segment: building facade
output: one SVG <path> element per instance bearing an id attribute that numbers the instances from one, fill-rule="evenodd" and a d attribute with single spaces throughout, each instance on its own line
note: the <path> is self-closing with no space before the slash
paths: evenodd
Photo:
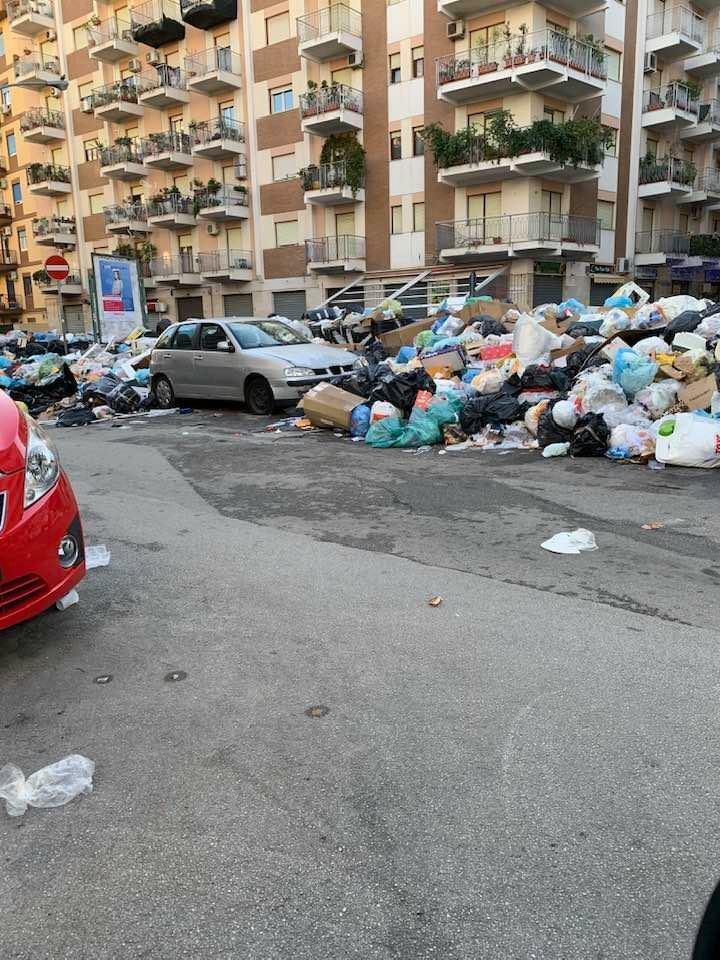
<path id="1" fill-rule="evenodd" d="M 170 317 L 300 313 L 325 303 L 373 305 L 392 293 L 418 313 L 447 294 L 475 288 L 528 305 L 572 297 L 601 303 L 612 285 L 635 276 L 659 296 L 676 289 L 708 293 L 713 280 L 713 237 L 720 219 L 720 168 L 714 145 L 720 141 L 720 32 L 712 7 L 673 7 L 655 0 L 561 0 L 512 4 L 496 0 L 378 0 L 318 7 L 295 0 L 151 0 L 128 7 L 120 0 L 0 0 L 0 92 L 3 151 L 0 166 L 0 323 L 40 329 L 58 325 L 57 291 L 41 271 L 47 253 L 63 251 L 72 265 L 62 300 L 69 329 L 89 328 L 91 253 L 116 251 L 139 258 L 150 311 Z M 47 84 L 64 75 L 70 87 L 57 97 Z"/>

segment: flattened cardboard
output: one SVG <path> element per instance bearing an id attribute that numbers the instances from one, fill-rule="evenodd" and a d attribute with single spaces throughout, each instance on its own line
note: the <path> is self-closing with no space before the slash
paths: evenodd
<path id="1" fill-rule="evenodd" d="M 705 410 L 710 407 L 711 401 L 716 389 L 716 383 L 714 374 L 706 377 L 693 383 L 686 385 L 680 389 L 678 396 L 679 401 L 686 406 L 688 410 Z"/>
<path id="2" fill-rule="evenodd" d="M 303 397 L 303 410 L 306 417 L 316 426 L 349 430 L 351 413 L 354 408 L 363 402 L 362 398 L 327 383 L 321 383 L 309 390 Z"/>
<path id="3" fill-rule="evenodd" d="M 659 369 L 664 375 L 675 380 L 680 381 L 685 379 L 685 373 L 678 369 L 674 365 L 662 364 Z"/>
<path id="4" fill-rule="evenodd" d="M 437 318 L 435 317 L 429 317 L 379 335 L 378 338 L 388 352 L 396 351 L 403 346 L 412 346 L 415 337 L 421 332 L 430 329 Z"/>
<path id="5" fill-rule="evenodd" d="M 584 338 L 580 337 L 569 347 L 558 349 L 550 352 L 550 358 L 551 362 L 564 357 L 568 356 L 573 353 L 584 348 L 586 346 L 586 342 Z"/>
<path id="6" fill-rule="evenodd" d="M 456 371 L 463 370 L 466 364 L 464 353 L 461 349 L 453 349 L 438 354 L 420 358 L 422 365 L 431 375 L 433 371 L 447 370 Z"/>

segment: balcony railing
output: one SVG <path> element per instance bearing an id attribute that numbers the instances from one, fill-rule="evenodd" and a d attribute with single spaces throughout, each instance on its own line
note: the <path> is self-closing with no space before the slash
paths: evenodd
<path id="1" fill-rule="evenodd" d="M 337 162 L 310 166 L 301 171 L 302 187 L 306 191 L 349 187 L 346 160 Z M 356 185 L 356 189 L 361 188 L 365 184 L 362 178 L 360 183 Z"/>
<path id="2" fill-rule="evenodd" d="M 714 99 L 706 103 L 701 103 L 699 107 L 697 123 L 707 123 L 715 125 L 720 125 L 720 100 Z"/>
<path id="3" fill-rule="evenodd" d="M 700 102 L 687 86 L 681 82 L 673 81 L 666 86 L 655 90 L 643 90 L 642 113 L 652 112 L 657 110 L 671 108 L 695 114 L 699 112 Z"/>
<path id="4" fill-rule="evenodd" d="M 0 218 L 4 219 L 12 217 L 13 211 L 10 205 L 6 203 L 0 203 Z"/>
<path id="5" fill-rule="evenodd" d="M 143 160 L 143 155 L 141 143 L 140 139 L 134 139 L 128 144 L 116 144 L 109 146 L 99 148 L 100 167 L 104 167 L 111 166 L 127 162 L 131 163 L 142 164 Z"/>
<path id="6" fill-rule="evenodd" d="M 187 89 L 187 76 L 185 71 L 178 67 L 173 67 L 166 64 L 160 64 L 155 67 L 155 72 L 144 73 L 137 76 L 135 80 L 139 95 L 161 88 L 169 87 L 183 91 Z"/>
<path id="7" fill-rule="evenodd" d="M 130 20 L 122 20 L 114 18 L 102 22 L 96 25 L 87 24 L 87 28 L 90 47 L 95 47 L 117 39 L 124 40 L 129 42 L 133 42 Z"/>
<path id="8" fill-rule="evenodd" d="M 4 314 L 7 313 L 19 313 L 24 309 L 22 303 L 18 300 L 14 298 L 9 298 L 3 295 L 0 298 L 0 313 Z"/>
<path id="9" fill-rule="evenodd" d="M 36 238 L 50 236 L 60 233 L 76 235 L 76 222 L 75 218 L 54 217 L 47 217 L 32 221 L 32 228 L 33 234 Z"/>
<path id="10" fill-rule="evenodd" d="M 17 266 L 19 261 L 17 251 L 8 248 L 0 249 L 0 265 L 11 267 Z"/>
<path id="11" fill-rule="evenodd" d="M 639 185 L 668 182 L 692 187 L 697 171 L 692 163 L 676 158 L 668 157 L 659 159 L 646 157 L 641 159 L 639 170 Z"/>
<path id="12" fill-rule="evenodd" d="M 166 196 L 156 199 L 152 199 L 148 202 L 147 209 L 148 218 L 171 215 L 176 213 L 194 215 L 195 213 L 195 199 L 191 196 L 184 196 L 180 194 L 171 193 Z"/>
<path id="13" fill-rule="evenodd" d="M 464 130 L 454 136 L 451 147 L 447 148 L 447 154 L 438 153 L 435 159 L 438 167 L 442 169 L 485 162 L 498 162 L 505 159 L 520 159 L 527 154 L 544 153 L 557 163 L 576 166 L 595 166 L 602 163 L 605 155 L 601 137 L 592 138 L 583 130 L 582 143 L 576 131 L 576 121 L 553 125 L 548 121 L 538 121 L 530 126 L 516 128 L 504 144 L 499 144 L 493 137 L 491 131 L 468 138 Z"/>
<path id="14" fill-rule="evenodd" d="M 720 170 L 711 167 L 705 169 L 698 175 L 695 186 L 697 190 L 707 192 L 720 193 Z"/>
<path id="15" fill-rule="evenodd" d="M 463 53 L 444 56 L 436 59 L 436 77 L 438 86 L 457 81 L 480 78 L 495 71 L 515 68 L 545 60 L 549 60 L 589 76 L 603 80 L 607 79 L 606 54 L 594 46 L 563 33 L 550 29 L 546 29 L 535 33 L 519 34 L 474 47 Z"/>
<path id="16" fill-rule="evenodd" d="M 363 115 L 363 92 L 342 84 L 332 84 L 326 88 L 321 87 L 305 93 L 300 96 L 300 105 L 301 115 L 303 119 L 324 114 L 343 109 L 352 111 L 360 115 Z"/>
<path id="17" fill-rule="evenodd" d="M 63 114 L 59 111 L 52 110 L 35 107 L 25 112 L 21 118 L 20 123 L 20 129 L 24 132 L 43 126 L 65 129 L 65 122 Z"/>
<path id="18" fill-rule="evenodd" d="M 228 47 L 213 47 L 197 53 L 185 59 L 185 68 L 189 75 L 202 76 L 217 71 L 223 71 L 238 75 L 241 71 L 241 59 L 239 54 L 233 51 Z"/>
<path id="19" fill-rule="evenodd" d="M 358 37 L 362 37 L 362 18 L 360 13 L 345 4 L 340 3 L 313 12 L 297 19 L 297 35 L 300 43 L 317 39 L 325 35 L 342 32 L 348 33 Z"/>
<path id="20" fill-rule="evenodd" d="M 107 226 L 108 225 L 124 223 L 128 221 L 147 222 L 147 209 L 146 205 L 140 202 L 134 202 L 109 206 L 104 208 L 104 213 Z"/>
<path id="21" fill-rule="evenodd" d="M 53 74 L 59 77 L 61 73 L 60 60 L 54 57 L 40 58 L 39 59 L 22 57 L 14 62 L 14 71 L 16 80 L 20 80 L 25 76 L 40 72 L 45 72 Z"/>
<path id="22" fill-rule="evenodd" d="M 190 154 L 192 145 L 191 137 L 186 133 L 176 130 L 153 134 L 148 138 L 141 139 L 141 151 L 145 159 L 171 152 Z"/>
<path id="23" fill-rule="evenodd" d="M 151 274 L 156 277 L 165 277 L 176 276 L 185 273 L 197 273 L 198 270 L 194 254 L 190 252 L 184 252 L 179 255 L 152 259 L 150 262 Z"/>
<path id="24" fill-rule="evenodd" d="M 198 255 L 199 268 L 201 273 L 220 273 L 224 271 L 243 270 L 252 270 L 252 253 L 248 251 L 226 249 L 203 252 Z"/>
<path id="25" fill-rule="evenodd" d="M 138 103 L 138 85 L 135 77 L 131 77 L 94 89 L 90 95 L 93 109 L 97 109 L 118 102 Z"/>
<path id="26" fill-rule="evenodd" d="M 198 191 L 196 195 L 198 209 L 205 209 L 226 206 L 248 206 L 248 193 L 245 187 L 241 187 L 233 188 L 229 187 L 225 187 L 215 192 L 206 189 Z"/>
<path id="27" fill-rule="evenodd" d="M 636 233 L 635 254 L 660 254 L 682 256 L 688 255 L 690 248 L 690 237 L 686 234 L 681 233 L 674 229 L 664 229 L 666 230 L 641 231 Z"/>
<path id="28" fill-rule="evenodd" d="M 211 120 L 199 123 L 194 127 L 191 126 L 193 141 L 196 145 L 209 143 L 216 140 L 229 140 L 240 143 L 245 142 L 245 124 L 233 119 L 219 117 Z"/>
<path id="29" fill-rule="evenodd" d="M 51 164 L 32 163 L 27 167 L 26 173 L 28 184 L 33 185 L 49 182 L 71 183 L 71 179 L 70 168 Z"/>
<path id="30" fill-rule="evenodd" d="M 43 275 L 33 278 L 37 286 L 42 289 L 49 288 L 54 292 L 57 290 L 58 282 L 42 271 Z M 74 286 L 81 286 L 81 278 L 79 274 L 70 274 L 61 282 L 63 287 Z"/>
<path id="31" fill-rule="evenodd" d="M 694 13 L 691 9 L 681 6 L 666 7 L 663 11 L 651 14 L 647 18 L 646 39 L 653 39 L 670 34 L 677 33 L 686 37 L 697 44 L 703 44 L 705 39 L 705 22 L 704 18 Z"/>
<path id="32" fill-rule="evenodd" d="M 566 242 L 575 244 L 599 246 L 601 235 L 600 219 L 572 215 L 537 212 L 522 214 L 501 215 L 494 217 L 470 219 L 458 221 L 443 221 L 436 224 L 438 249 L 474 248 L 493 245 L 508 245 L 520 242 Z"/>
<path id="33" fill-rule="evenodd" d="M 156 47 L 168 42 L 183 39 L 185 35 L 185 27 L 182 21 L 179 4 L 173 0 L 147 0 L 149 1 L 132 8 L 130 14 L 132 37 L 136 42 L 141 42 Z"/>
<path id="34" fill-rule="evenodd" d="M 365 238 L 360 236 L 346 235 L 340 235 L 309 240 L 305 240 L 306 261 L 313 263 L 325 263 L 344 260 L 361 259 L 365 258 Z"/>
<path id="35" fill-rule="evenodd" d="M 7 12 L 9 20 L 12 21 L 28 14 L 36 14 L 47 17 L 52 18 L 53 14 L 51 3 L 47 0 L 8 0 L 7 5 Z"/>

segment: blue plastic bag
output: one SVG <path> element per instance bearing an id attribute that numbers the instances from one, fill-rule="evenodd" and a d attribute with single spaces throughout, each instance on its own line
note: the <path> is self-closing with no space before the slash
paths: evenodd
<path id="1" fill-rule="evenodd" d="M 365 437 L 370 426 L 371 409 L 369 405 L 360 404 L 352 410 L 350 420 L 350 435 L 353 437 Z"/>
<path id="2" fill-rule="evenodd" d="M 571 298 L 558 305 L 559 311 L 570 310 L 572 313 L 581 314 L 587 311 L 587 307 L 575 298 Z"/>
<path id="3" fill-rule="evenodd" d="M 605 307 L 611 307 L 630 308 L 634 306 L 633 302 L 629 297 L 623 296 L 612 296 L 607 298 L 604 304 Z"/>
<path id="4" fill-rule="evenodd" d="M 641 355 L 630 348 L 620 348 L 616 354 L 613 366 L 613 381 L 620 385 L 627 396 L 631 399 L 638 392 L 653 382 L 658 370 L 658 364 L 653 362 L 649 357 Z"/>
<path id="5" fill-rule="evenodd" d="M 0 370 L 8 368 L 12 366 L 14 362 L 9 359 L 5 357 L 0 356 Z"/>
<path id="6" fill-rule="evenodd" d="M 150 377 L 150 373 L 149 369 L 137 370 L 135 378 L 138 384 L 144 386 L 148 384 Z"/>
<path id="7" fill-rule="evenodd" d="M 402 346 L 397 354 L 396 361 L 399 364 L 405 364 L 410 360 L 417 356 L 417 348 L 410 346 Z"/>

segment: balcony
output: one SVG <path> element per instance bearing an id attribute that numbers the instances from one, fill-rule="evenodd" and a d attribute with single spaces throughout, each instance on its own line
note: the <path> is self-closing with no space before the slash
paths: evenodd
<path id="1" fill-rule="evenodd" d="M 216 160 L 225 159 L 231 159 L 243 155 L 245 139 L 245 125 L 238 121 L 219 117 L 210 121 L 199 123 L 190 122 L 190 127 L 193 143 L 192 153 L 194 157 L 198 157 Z"/>
<path id="2" fill-rule="evenodd" d="M 132 9 L 130 13 L 132 36 L 135 41 L 156 48 L 168 43 L 185 39 L 185 26 L 181 18 L 179 5 L 173 0 L 151 0 Z"/>
<path id="3" fill-rule="evenodd" d="M 49 110 L 35 107 L 25 112 L 22 116 L 20 122 L 20 129 L 26 142 L 44 144 L 65 140 L 66 136 L 64 115 L 59 111 Z"/>
<path id="4" fill-rule="evenodd" d="M 253 280 L 252 267 L 252 255 L 250 251 L 228 250 L 216 250 L 208 252 L 200 253 L 198 257 L 199 270 L 203 277 L 209 280 L 219 281 L 244 282 Z"/>
<path id="5" fill-rule="evenodd" d="M 38 59 L 27 57 L 14 61 L 14 73 L 16 86 L 33 90 L 40 90 L 57 80 L 61 74 L 60 61 L 56 58 L 51 57 Z"/>
<path id="6" fill-rule="evenodd" d="M 113 18 L 96 25 L 88 25 L 88 53 L 91 58 L 102 62 L 113 63 L 132 57 L 138 57 L 138 46 L 133 39 L 130 21 Z"/>
<path id="7" fill-rule="evenodd" d="M 120 234 L 149 233 L 152 228 L 147 221 L 147 208 L 145 204 L 138 202 L 127 202 L 127 203 L 104 207 L 104 212 L 106 228 L 109 233 Z"/>
<path id="8" fill-rule="evenodd" d="M 690 193 L 679 195 L 676 201 L 678 205 L 707 205 L 707 210 L 717 210 L 720 206 L 720 170 L 713 168 L 706 168 L 697 177 Z"/>
<path id="9" fill-rule="evenodd" d="M 213 47 L 185 59 L 185 66 L 188 78 L 188 89 L 192 92 L 201 93 L 211 97 L 223 93 L 231 93 L 241 88 L 241 59 L 239 54 L 234 52 L 228 47 Z"/>
<path id="10" fill-rule="evenodd" d="M 11 30 L 21 35 L 31 38 L 55 28 L 55 23 L 53 14 L 52 5 L 48 0 L 7 0 L 7 13 Z"/>
<path id="11" fill-rule="evenodd" d="M 324 137 L 341 133 L 363 130 L 363 93 L 346 85 L 333 83 L 329 86 L 310 90 L 300 96 L 301 132 Z"/>
<path id="12" fill-rule="evenodd" d="M 159 285 L 167 285 L 175 287 L 196 287 L 202 282 L 194 255 L 188 251 L 179 255 L 154 259 L 150 261 L 150 269 L 154 278 Z"/>
<path id="13" fill-rule="evenodd" d="M 125 138 L 120 138 L 114 145 L 107 147 L 101 147 L 99 151 L 101 175 L 109 179 L 129 182 L 137 180 L 148 175 L 148 170 L 144 164 L 140 139 Z"/>
<path id="14" fill-rule="evenodd" d="M 642 199 L 655 198 L 688 194 L 692 191 L 696 176 L 696 169 L 693 164 L 677 158 L 668 157 L 659 159 L 650 156 L 646 156 L 640 160 L 638 197 Z"/>
<path id="15" fill-rule="evenodd" d="M 181 14 L 184 22 L 202 30 L 207 30 L 216 25 L 237 19 L 237 0 L 180 0 Z"/>
<path id="16" fill-rule="evenodd" d="M 361 175 L 359 183 L 352 186 L 348 183 L 348 172 L 346 161 L 316 165 L 311 165 L 299 172 L 304 190 L 304 202 L 324 206 L 328 206 L 359 202 L 364 202 L 365 194 L 363 187 L 364 180 Z"/>
<path id="17" fill-rule="evenodd" d="M 62 296 L 79 296 L 83 293 L 81 278 L 78 274 L 69 274 L 67 278 L 59 284 L 57 281 L 51 279 L 43 269 L 33 275 L 33 279 L 41 293 L 46 296 L 54 295 L 58 295 L 58 288 L 61 287 Z"/>
<path id="18" fill-rule="evenodd" d="M 592 45 L 551 29 L 546 29 L 536 33 L 520 34 L 477 47 L 458 55 L 449 55 L 436 59 L 437 98 L 456 104 L 492 97 L 546 91 L 553 96 L 576 102 L 601 95 L 605 88 L 607 72 L 604 52 Z"/>
<path id="19" fill-rule="evenodd" d="M 705 20 L 685 6 L 673 6 L 647 16 L 645 51 L 656 53 L 659 60 L 666 63 L 693 56 L 701 52 L 705 43 Z"/>
<path id="20" fill-rule="evenodd" d="M 6 226 L 12 223 L 13 217 L 13 211 L 11 206 L 6 203 L 0 203 L 0 226 Z"/>
<path id="21" fill-rule="evenodd" d="M 365 272 L 366 268 L 365 251 L 365 237 L 350 235 L 340 235 L 309 240 L 305 240 L 305 251 L 306 261 L 309 271 L 313 273 L 336 274 Z"/>
<path id="22" fill-rule="evenodd" d="M 502 260 L 506 258 L 546 257 L 566 257 L 572 260 L 594 259 L 600 249 L 601 229 L 599 220 L 580 216 L 542 212 L 534 212 L 468 220 L 438 222 L 436 226 L 437 244 L 441 261 L 459 264 L 481 260 Z"/>
<path id="23" fill-rule="evenodd" d="M 17 270 L 19 264 L 19 260 L 17 252 L 3 245 L 0 245 L 0 273 L 8 273 Z"/>
<path id="24" fill-rule="evenodd" d="M 76 221 L 74 217 L 70 218 L 52 216 L 33 220 L 32 229 L 35 242 L 39 245 L 57 247 L 72 247 L 77 245 L 76 226 Z"/>
<path id="25" fill-rule="evenodd" d="M 298 54 L 316 62 L 320 62 L 345 56 L 349 53 L 362 50 L 362 15 L 341 2 L 297 18 Z"/>
<path id="26" fill-rule="evenodd" d="M 690 238 L 687 233 L 681 233 L 674 229 L 667 229 L 654 231 L 644 231 L 636 233 L 635 254 L 635 266 L 653 266 L 664 265 L 669 262 L 683 261 L 690 251 Z"/>
<path id="27" fill-rule="evenodd" d="M 437 0 L 437 11 L 452 19 L 467 19 L 497 11 L 504 11 L 508 8 L 507 0 Z M 598 7 L 596 3 L 591 0 L 554 0 L 552 9 L 557 10 L 574 20 L 579 20 L 592 13 L 597 11 Z"/>
<path id="28" fill-rule="evenodd" d="M 454 187 L 471 186 L 497 181 L 539 176 L 561 183 L 575 183 L 597 179 L 600 175 L 604 153 L 601 141 L 576 143 L 570 148 L 564 135 L 573 129 L 574 121 L 551 127 L 550 134 L 544 131 L 547 122 L 541 121 L 529 127 L 514 129 L 510 139 L 515 142 L 498 147 L 491 133 L 468 140 L 464 131 L 458 132 L 460 150 L 456 146 L 452 151 L 453 163 L 447 165 L 443 155 L 435 156 L 438 167 L 438 182 Z M 557 131 L 558 137 L 552 136 Z"/>
<path id="29" fill-rule="evenodd" d="M 696 123 L 700 106 L 699 99 L 693 98 L 688 87 L 681 82 L 673 81 L 663 88 L 643 91 L 641 124 L 643 128 L 659 133 L 666 133 L 672 130 L 691 126 Z"/>
<path id="30" fill-rule="evenodd" d="M 32 195 L 51 197 L 68 195 L 72 192 L 70 172 L 69 168 L 51 164 L 33 163 L 27 167 L 26 174 L 29 191 Z"/>
<path id="31" fill-rule="evenodd" d="M 720 140 L 720 101 L 713 100 L 708 103 L 700 103 L 696 123 L 680 131 L 680 138 L 683 143 L 689 143 L 693 144 L 714 142 Z"/>
<path id="32" fill-rule="evenodd" d="M 702 80 L 719 76 L 720 72 L 720 30 L 708 31 L 707 40 L 701 52 L 693 54 L 683 61 L 683 70 L 693 77 Z"/>
<path id="33" fill-rule="evenodd" d="M 234 188 L 225 186 L 218 190 L 205 189 L 196 194 L 198 211 L 197 215 L 202 218 L 217 222 L 239 221 L 249 219 L 248 195 L 247 190 L 241 187 Z"/>
<path id="34" fill-rule="evenodd" d="M 11 299 L 6 296 L 0 296 L 0 314 L 4 317 L 14 317 L 20 315 L 23 311 L 23 306 L 19 300 Z"/>
<path id="35" fill-rule="evenodd" d="M 189 103 L 190 97 L 187 87 L 187 80 L 186 73 L 180 68 L 170 66 L 166 64 L 161 64 L 155 67 L 155 72 L 142 74 L 136 78 L 139 104 L 161 110 L 169 107 L 182 106 Z"/>
<path id="36" fill-rule="evenodd" d="M 130 77 L 93 90 L 91 100 L 95 117 L 108 122 L 119 123 L 132 120 L 136 120 L 144 116 L 144 107 L 138 103 L 138 89 L 135 77 Z"/>
<path id="37" fill-rule="evenodd" d="M 173 231 L 191 229 L 197 225 L 195 210 L 195 198 L 181 195 L 179 191 L 175 192 L 171 191 L 153 197 L 148 204 L 148 222 L 155 227 L 162 227 Z"/>
<path id="38" fill-rule="evenodd" d="M 192 167 L 194 162 L 192 155 L 192 143 L 189 135 L 178 130 L 152 134 L 141 142 L 141 149 L 145 166 L 151 169 L 170 171 Z"/>

